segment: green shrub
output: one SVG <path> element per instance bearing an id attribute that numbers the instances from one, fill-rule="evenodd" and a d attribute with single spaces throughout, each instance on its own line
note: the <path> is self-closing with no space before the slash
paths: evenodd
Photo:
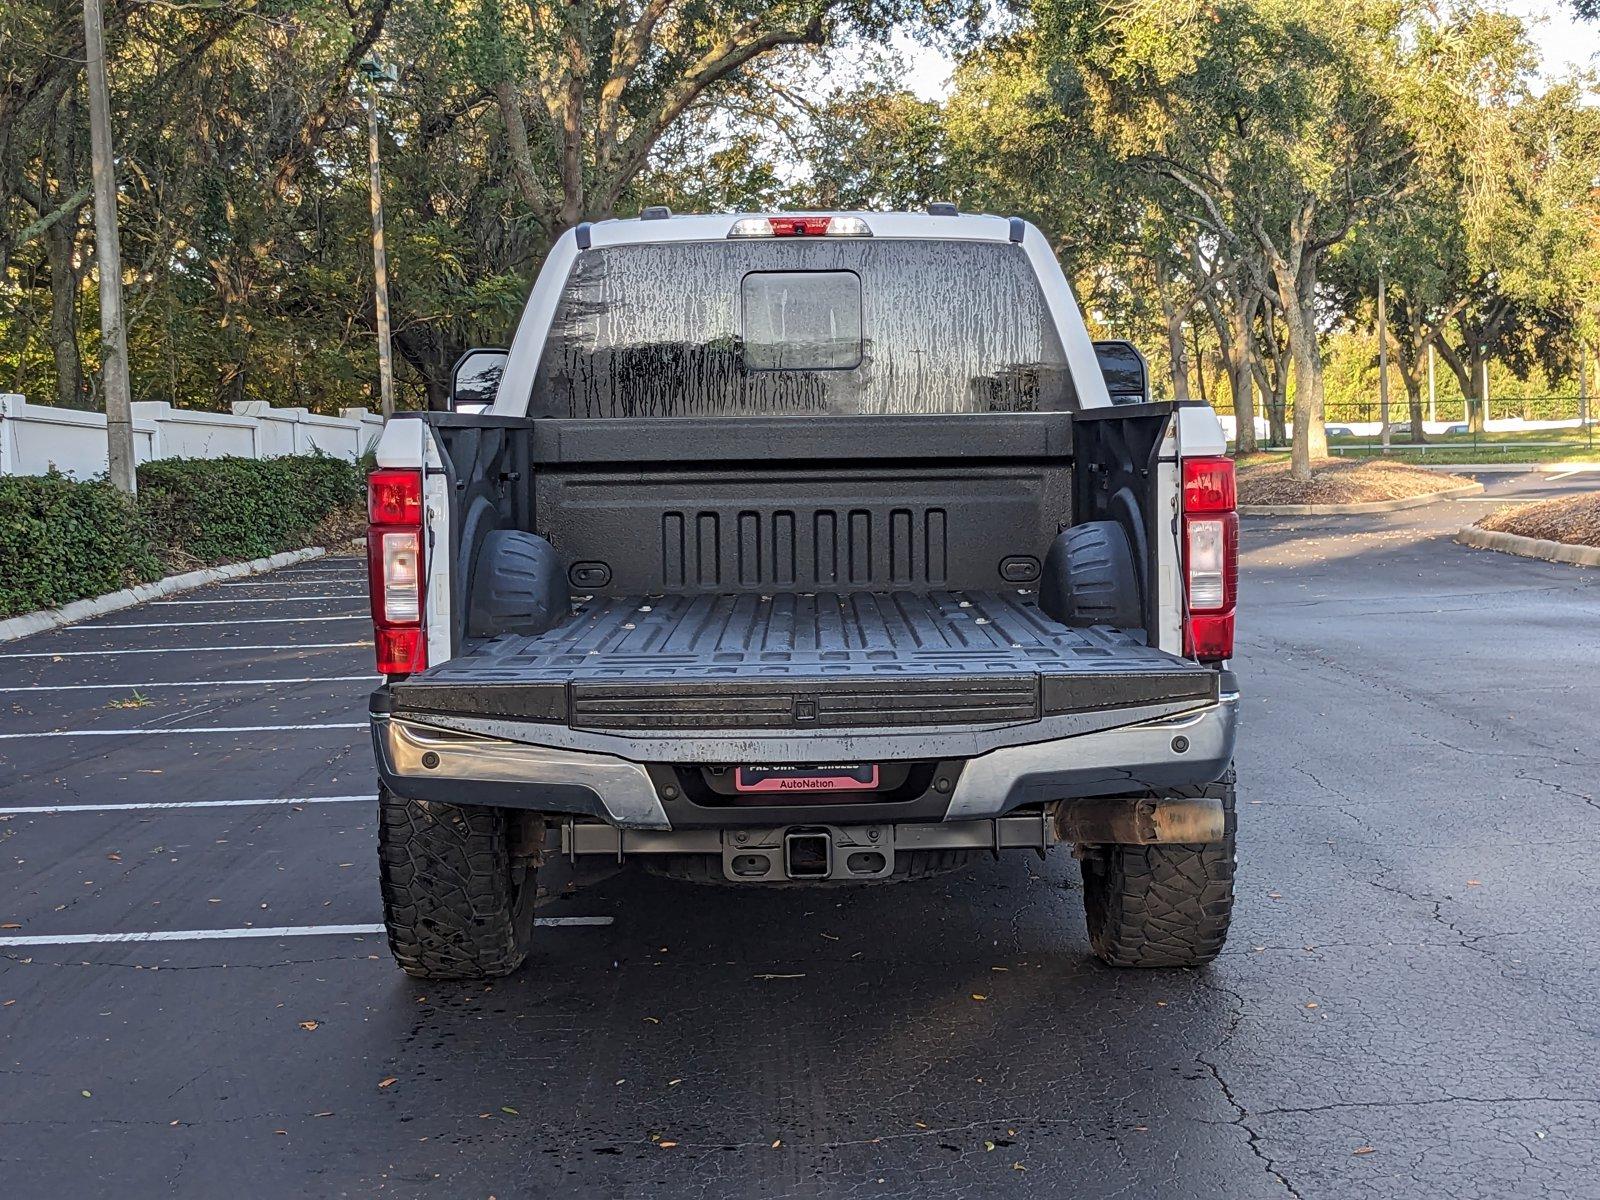
<path id="1" fill-rule="evenodd" d="M 0 477 L 0 617 L 53 607 L 202 566 L 253 559 L 314 544 L 330 536 L 349 536 L 363 510 L 365 473 L 359 466 L 320 453 L 271 459 L 158 460 L 140 465 L 137 509 L 103 480 L 79 482 L 53 471 L 45 476 Z"/>
<path id="2" fill-rule="evenodd" d="M 44 476 L 0 477 L 0 617 L 51 607 L 154 580 L 163 574 L 163 564 L 146 538 L 135 508 L 107 482 L 78 482 L 54 471 Z"/>
<path id="3" fill-rule="evenodd" d="M 253 559 L 311 544 L 316 527 L 332 513 L 362 503 L 364 478 L 354 464 L 320 454 L 259 460 L 232 457 L 203 460 L 172 459 L 149 462 L 139 468 L 140 506 L 150 538 L 174 567 Z"/>

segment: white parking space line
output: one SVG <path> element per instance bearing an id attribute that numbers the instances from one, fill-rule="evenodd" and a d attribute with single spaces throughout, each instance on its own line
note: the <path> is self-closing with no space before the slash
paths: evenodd
<path id="1" fill-rule="evenodd" d="M 361 598 L 361 593 L 302 595 L 278 597 L 251 597 L 211 599 L 164 600 L 150 601 L 151 606 L 173 606 L 231 604 L 259 604 Z"/>
<path id="2" fill-rule="evenodd" d="M 142 727 L 130 728 L 67 730 L 26 733 L 0 733 L 0 740 L 17 740 L 43 738 L 113 736 L 190 735 L 322 730 L 367 729 L 369 722 L 348 723 L 298 724 L 222 727 Z"/>
<path id="3" fill-rule="evenodd" d="M 251 807 L 293 806 L 322 804 L 373 803 L 378 799 L 375 794 L 338 796 L 216 800 L 177 802 L 132 802 L 101 804 L 53 805 L 8 807 L 0 806 L 0 816 L 27 815 L 47 815 L 82 812 L 112 812 Z"/>
<path id="4" fill-rule="evenodd" d="M 300 583 L 318 583 L 363 582 L 365 577 L 351 573 L 346 575 L 328 576 L 312 576 L 308 575 L 296 580 L 270 578 L 250 580 L 224 581 L 217 586 L 233 588 L 242 587 L 294 586 Z"/>
<path id="5" fill-rule="evenodd" d="M 65 626 L 54 632 L 73 631 L 98 631 L 124 629 L 157 629 L 271 623 L 305 623 L 335 620 L 371 620 L 369 612 L 342 614 L 338 613 L 307 617 L 240 618 L 224 620 L 159 622 L 155 623 L 120 623 L 104 625 L 83 625 Z"/>
<path id="6" fill-rule="evenodd" d="M 220 651 L 276 651 L 371 647 L 372 641 L 351 641 L 353 642 L 290 644 L 194 646 L 120 649 L 113 650 L 45 651 L 0 654 L 0 660 L 11 659 L 90 657 L 103 657 L 107 655 L 182 653 L 198 654 Z M 127 625 L 95 628 L 127 628 Z M 231 624 L 234 622 L 213 622 L 205 624 Z"/>
<path id="7" fill-rule="evenodd" d="M 0 935 L 0 947 L 29 947 L 115 943 L 171 942 L 262 938 L 381 934 L 385 930 L 382 924 L 350 924 L 271 927 L 247 927 L 227 929 L 155 931 L 124 933 L 45 935 Z M 607 916 L 573 917 L 536 918 L 534 924 L 545 927 L 577 927 L 610 926 L 615 918 Z"/>
<path id="8" fill-rule="evenodd" d="M 176 688 L 287 684 L 358 681 L 374 682 L 381 677 L 374 675 L 324 676 L 280 678 L 234 678 L 218 680 L 199 680 L 168 682 L 161 681 L 93 683 L 54 685 L 30 685 L 0 686 L 0 693 L 19 692 L 56 692 L 82 690 L 137 690 L 153 688 Z"/>

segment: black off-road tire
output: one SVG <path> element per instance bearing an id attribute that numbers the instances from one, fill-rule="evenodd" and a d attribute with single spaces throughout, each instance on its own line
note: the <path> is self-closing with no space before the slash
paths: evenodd
<path id="1" fill-rule="evenodd" d="M 1235 773 L 1231 767 L 1222 780 L 1204 787 L 1178 790 L 1165 794 L 1221 799 L 1226 813 L 1226 836 L 1222 842 L 1203 844 L 1085 846 L 1081 865 L 1085 911 L 1092 951 L 1104 962 L 1116 967 L 1193 967 L 1213 961 L 1226 942 L 1233 906 L 1236 853 Z"/>
<path id="2" fill-rule="evenodd" d="M 379 862 L 385 924 L 392 955 L 409 976 L 437 980 L 473 980 L 502 977 L 516 970 L 526 957 L 534 922 L 536 865 L 512 857 L 513 820 L 505 809 L 404 800 L 380 787 Z"/>

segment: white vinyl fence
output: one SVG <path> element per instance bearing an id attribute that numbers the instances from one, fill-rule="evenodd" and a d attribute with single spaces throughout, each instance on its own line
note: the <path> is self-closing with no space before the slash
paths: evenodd
<path id="1" fill-rule="evenodd" d="M 274 457 L 317 450 L 352 462 L 374 443 L 382 429 L 382 418 L 364 408 L 346 408 L 336 417 L 317 415 L 304 408 L 278 408 L 256 401 L 234 404 L 231 414 L 178 409 L 165 402 L 141 402 L 132 404 L 135 451 L 138 462 L 161 458 Z M 105 472 L 108 467 L 105 416 L 101 413 L 30 404 L 20 395 L 0 393 L 0 475 L 39 475 L 53 467 L 80 480 Z"/>

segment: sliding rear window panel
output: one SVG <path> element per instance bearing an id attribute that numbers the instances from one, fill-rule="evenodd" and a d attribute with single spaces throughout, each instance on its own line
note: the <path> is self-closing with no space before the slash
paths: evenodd
<path id="1" fill-rule="evenodd" d="M 858 368 L 862 360 L 862 293 L 860 277 L 853 271 L 764 271 L 747 273 L 740 282 L 743 359 L 747 370 L 837 370 Z"/>

